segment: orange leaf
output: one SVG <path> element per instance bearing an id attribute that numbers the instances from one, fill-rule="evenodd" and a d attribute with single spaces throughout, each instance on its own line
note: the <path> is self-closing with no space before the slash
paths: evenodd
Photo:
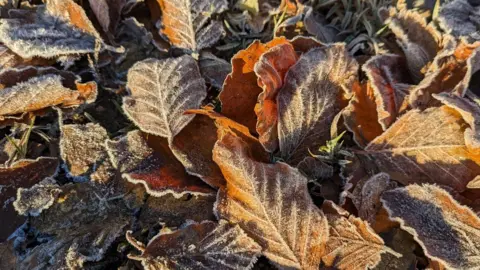
<path id="1" fill-rule="evenodd" d="M 258 95 L 258 102 L 254 109 L 258 119 L 256 126 L 260 141 L 267 151 L 274 152 L 278 147 L 278 139 L 277 128 L 278 116 L 276 100 L 278 92 L 283 85 L 285 76 L 290 67 L 297 62 L 298 57 L 292 45 L 287 43 L 278 45 L 271 48 L 260 57 L 254 68 L 255 73 L 258 78 L 258 84 L 264 91 Z"/>
<path id="2" fill-rule="evenodd" d="M 219 98 L 222 104 L 222 114 L 231 119 L 239 123 L 248 127 L 252 133 L 256 133 L 256 116 L 254 110 L 257 101 L 258 95 L 262 92 L 262 88 L 257 83 L 257 77 L 254 71 L 254 67 L 261 55 L 274 46 L 281 44 L 288 44 L 288 40 L 283 37 L 273 39 L 273 40 L 265 44 L 263 44 L 258 41 L 253 42 L 248 48 L 239 52 L 231 59 L 232 67 L 232 71 L 227 77 L 224 83 L 222 92 L 220 93 Z"/>

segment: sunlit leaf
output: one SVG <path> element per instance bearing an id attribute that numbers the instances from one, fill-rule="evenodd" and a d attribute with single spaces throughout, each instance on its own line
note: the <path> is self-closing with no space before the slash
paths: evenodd
<path id="1" fill-rule="evenodd" d="M 399 181 L 403 184 L 416 183 L 435 183 L 452 187 L 461 192 L 465 189 L 468 182 L 474 179 L 480 172 L 479 145 L 476 133 L 478 129 L 475 119 L 479 118 L 479 110 L 474 104 L 455 96 L 440 96 L 438 97 L 446 106 L 431 108 L 424 111 L 412 110 L 408 112 L 400 118 L 385 132 L 369 144 L 365 149 L 365 154 L 370 157 L 380 170 L 389 173 L 392 179 Z"/>
<path id="2" fill-rule="evenodd" d="M 45 179 L 29 188 L 21 188 L 21 187 L 17 189 L 17 195 L 16 199 L 13 203 L 14 208 L 19 214 L 27 216 L 29 215 L 33 216 L 37 216 L 44 210 L 49 208 L 54 202 L 58 196 L 61 191 L 53 178 L 45 178 Z"/>
<path id="3" fill-rule="evenodd" d="M 323 207 L 330 229 L 330 233 L 326 247 L 325 255 L 322 257 L 322 261 L 328 266 L 332 266 L 338 269 L 358 270 L 363 269 L 369 269 L 375 266 L 380 262 L 381 254 L 387 252 L 393 254 L 398 257 L 402 256 L 384 245 L 384 241 L 371 228 L 367 222 L 353 216 L 330 201 L 325 201 Z"/>
<path id="4" fill-rule="evenodd" d="M 280 89 L 277 99 L 279 120 L 278 125 L 278 134 L 281 157 L 292 164 L 297 164 L 309 153 L 308 149 L 317 149 L 330 138 L 330 126 L 334 117 L 341 109 L 337 99 L 345 92 L 349 92 L 356 78 L 358 66 L 354 59 L 348 55 L 344 45 L 336 44 L 313 49 L 302 55 L 298 61 L 286 74 L 284 86 Z"/>
<path id="5" fill-rule="evenodd" d="M 214 160 L 220 167 L 227 181 L 227 187 L 219 191 L 216 209 L 218 216 L 240 225 L 240 227 L 262 247 L 264 255 L 276 265 L 282 268 L 313 269 L 318 267 L 325 247 L 325 243 L 328 237 L 328 228 L 327 221 L 322 212 L 313 204 L 307 189 L 307 178 L 296 169 L 284 163 L 268 164 L 255 161 L 250 154 L 249 146 L 238 137 L 230 133 L 226 133 L 216 144 L 214 150 Z"/>
<path id="6" fill-rule="evenodd" d="M 211 46 L 217 42 L 225 33 L 222 22 L 212 19 L 211 16 L 216 13 L 220 13 L 227 9 L 229 3 L 225 0 L 157 0 L 162 11 L 162 27 L 160 31 L 168 39 L 171 44 L 177 47 L 187 49 L 193 51 L 198 51 Z"/>
<path id="7" fill-rule="evenodd" d="M 146 269 L 250 269 L 253 265 L 261 251 L 261 247 L 245 234 L 241 228 L 237 225 L 231 225 L 222 219 L 219 224 L 210 221 L 206 221 L 199 224 L 194 223 L 175 231 L 162 231 L 150 241 L 143 251 L 141 255 L 133 258 L 141 260 Z M 127 238 L 132 242 L 131 238 Z"/>
<path id="8" fill-rule="evenodd" d="M 129 181 L 136 184 L 143 184 L 149 194 L 160 197 L 165 195 L 170 194 L 178 198 L 186 194 L 190 194 L 208 196 L 213 195 L 213 190 L 201 180 L 194 176 L 187 174 L 184 167 L 176 158 L 170 149 L 167 140 L 163 138 L 150 135 L 146 136 L 139 131 L 133 131 L 117 140 L 107 140 L 106 145 L 112 164 L 121 172 L 123 177 Z"/>
<path id="9" fill-rule="evenodd" d="M 382 202 L 387 209 L 391 218 L 401 223 L 402 229 L 408 231 L 422 247 L 427 256 L 444 264 L 451 269 L 475 269 L 480 267 L 480 262 L 478 259 L 480 255 L 480 220 L 476 214 L 468 208 L 461 205 L 450 196 L 445 190 L 433 185 L 409 185 L 409 186 L 385 192 L 382 197 Z"/>
<path id="10" fill-rule="evenodd" d="M 189 109 L 197 109 L 206 95 L 206 90 L 205 83 L 201 76 L 195 60 L 190 56 L 186 55 L 178 58 L 169 58 L 161 60 L 153 59 L 148 59 L 137 63 L 128 71 L 128 81 L 127 86 L 131 92 L 131 96 L 124 98 L 124 102 L 123 109 L 128 116 L 142 131 L 167 138 L 169 141 L 193 119 L 194 115 L 184 115 L 184 112 Z"/>

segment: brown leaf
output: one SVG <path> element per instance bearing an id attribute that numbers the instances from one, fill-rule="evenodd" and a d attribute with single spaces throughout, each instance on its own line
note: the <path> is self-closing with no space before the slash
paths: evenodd
<path id="1" fill-rule="evenodd" d="M 313 204 L 307 189 L 307 178 L 296 169 L 291 167 L 284 163 L 268 164 L 257 162 L 251 157 L 249 146 L 238 137 L 230 133 L 226 133 L 216 144 L 214 150 L 214 160 L 220 167 L 227 181 L 227 187 L 219 191 L 216 208 L 218 216 L 240 225 L 240 227 L 262 247 L 264 255 L 276 265 L 282 268 L 311 269 L 318 269 L 325 243 L 328 237 L 328 225 L 323 213 Z"/>
<path id="2" fill-rule="evenodd" d="M 398 11 L 394 8 L 389 9 L 389 16 L 385 22 L 387 25 L 397 38 L 397 42 L 403 50 L 406 58 L 409 71 L 415 83 L 418 83 L 423 77 L 421 69 L 434 59 L 435 56 L 440 49 L 441 39 L 441 35 L 432 24 L 427 24 L 426 20 L 418 13 L 412 10 L 404 9 Z"/>
<path id="3" fill-rule="evenodd" d="M 85 125 L 61 125 L 60 148 L 61 156 L 67 166 L 68 172 L 71 176 L 90 179 L 97 182 L 105 183 L 112 179 L 115 173 L 108 156 L 105 146 L 105 142 L 108 138 L 107 130 L 98 124 L 89 123 Z"/>
<path id="4" fill-rule="evenodd" d="M 348 55 L 344 45 L 337 44 L 313 49 L 302 55 L 298 61 L 286 74 L 284 86 L 280 89 L 277 99 L 279 120 L 278 125 L 278 134 L 281 157 L 291 164 L 296 165 L 309 153 L 309 149 L 316 149 L 330 139 L 330 126 L 336 114 L 342 109 L 337 100 L 344 92 L 350 92 L 350 88 L 356 79 L 358 66 L 354 59 Z"/>
<path id="5" fill-rule="evenodd" d="M 377 104 L 374 89 L 369 82 L 362 84 L 355 82 L 352 87 L 353 96 L 348 105 L 342 112 L 345 126 L 349 131 L 353 133 L 355 142 L 361 147 L 365 146 L 383 132 L 382 127 L 379 122 L 379 116 L 377 110 Z"/>
<path id="6" fill-rule="evenodd" d="M 150 135 L 143 134 L 139 131 L 133 131 L 118 140 L 107 140 L 106 145 L 112 164 L 121 172 L 123 177 L 135 184 L 139 183 L 144 185 L 148 193 L 154 196 L 163 196 L 167 194 L 171 194 L 177 198 L 181 197 L 185 194 L 190 194 L 207 196 L 211 196 L 214 192 L 211 188 L 198 178 L 187 174 L 184 167 L 176 158 L 170 149 L 167 140 L 163 138 Z"/>
<path id="7" fill-rule="evenodd" d="M 299 163 L 297 167 L 300 171 L 302 171 L 305 175 L 311 179 L 316 179 L 314 180 L 322 179 L 326 179 L 331 178 L 334 174 L 334 170 L 332 166 L 328 164 L 327 164 L 319 159 L 312 157 L 307 157 Z"/>
<path id="8" fill-rule="evenodd" d="M 94 36 L 100 38 L 98 33 L 91 22 L 88 18 L 83 8 L 72 0 L 46 0 L 46 10 L 52 15 L 56 17 L 60 18 L 66 22 L 71 24 L 85 32 L 92 34 Z"/>
<path id="9" fill-rule="evenodd" d="M 245 234 L 241 228 L 237 225 L 231 225 L 222 219 L 218 224 L 210 221 L 206 221 L 199 224 L 194 223 L 175 231 L 166 230 L 161 232 L 151 240 L 145 248 L 141 246 L 127 233 L 127 239 L 134 245 L 142 250 L 142 255 L 132 257 L 142 261 L 142 265 L 147 269 L 251 269 L 261 251 L 261 247 Z"/>
<path id="10" fill-rule="evenodd" d="M 358 217 L 368 222 L 372 225 L 375 224 L 376 218 L 378 213 L 382 207 L 380 200 L 382 193 L 387 190 L 395 188 L 396 186 L 395 182 L 391 182 L 388 174 L 384 173 L 379 173 L 369 178 L 363 179 L 356 185 L 352 193 L 352 200 L 354 204 L 358 211 Z"/>
<path id="11" fill-rule="evenodd" d="M 365 72 L 369 80 L 372 92 L 370 95 L 373 95 L 376 103 L 376 111 L 378 115 L 378 120 L 383 130 L 386 130 L 406 108 L 404 104 L 405 97 L 409 94 L 409 89 L 411 82 L 404 58 L 397 55 L 389 54 L 374 56 L 362 66 L 363 71 Z"/>
<path id="12" fill-rule="evenodd" d="M 39 182 L 46 177 L 52 176 L 55 172 L 58 166 L 58 161 L 56 158 L 42 157 L 35 160 L 21 160 L 14 163 L 9 167 L 0 167 L 0 203 L 2 206 L 0 213 L 0 219 L 6 221 L 2 226 L 0 233 L 0 242 L 5 241 L 9 236 L 19 226 L 24 222 L 25 218 L 18 216 L 13 207 L 12 203 L 15 199 L 17 188 L 28 188 Z"/>
<path id="13" fill-rule="evenodd" d="M 387 252 L 398 257 L 402 256 L 385 245 L 383 240 L 371 229 L 367 222 L 353 216 L 330 201 L 325 201 L 323 206 L 330 228 L 330 233 L 326 247 L 326 251 L 322 259 L 326 266 L 332 266 L 338 269 L 352 270 L 369 269 L 374 267 L 380 262 L 381 254 Z"/>
<path id="14" fill-rule="evenodd" d="M 417 246 L 412 236 L 407 232 L 399 228 L 395 228 L 386 234 L 382 234 L 382 237 L 388 246 L 392 247 L 392 249 L 403 256 L 399 258 L 389 253 L 382 253 L 381 260 L 374 270 L 395 270 L 416 269 L 417 259 L 415 252 Z"/>
<path id="15" fill-rule="evenodd" d="M 162 12 L 162 26 L 160 33 L 167 38 L 171 44 L 177 47 L 187 49 L 193 51 L 198 51 L 211 46 L 217 42 L 225 33 L 223 25 L 221 22 L 211 18 L 211 14 L 220 13 L 228 8 L 228 2 L 225 0 L 202 0 L 198 1 L 182 0 L 157 0 Z"/>
<path id="16" fill-rule="evenodd" d="M 404 230 L 413 235 L 415 239 L 422 247 L 427 256 L 444 264 L 447 268 L 454 269 L 475 269 L 480 267 L 480 263 L 478 259 L 480 255 L 480 220 L 476 214 L 468 208 L 459 204 L 444 190 L 436 186 L 426 184 L 424 185 L 410 185 L 404 188 L 398 188 L 384 193 L 382 197 L 382 202 L 387 209 L 391 218 L 399 222 Z"/>
<path id="17" fill-rule="evenodd" d="M 282 44 L 288 44 L 288 41 L 283 37 L 273 39 L 273 40 L 265 44 L 260 43 L 259 41 L 254 41 L 247 49 L 239 51 L 231 60 L 232 68 L 232 72 L 227 77 L 224 83 L 223 88 L 219 96 L 222 106 L 222 114 L 231 119 L 249 128 L 251 133 L 255 133 L 257 119 L 254 110 L 258 95 L 262 92 L 262 88 L 257 83 L 257 77 L 254 71 L 254 67 L 261 55 L 274 46 Z"/>
<path id="18" fill-rule="evenodd" d="M 198 61 L 199 68 L 202 75 L 206 82 L 215 87 L 221 89 L 224 82 L 229 73 L 231 73 L 231 64 L 223 59 L 217 57 L 213 54 L 208 52 L 202 52 Z"/>
<path id="19" fill-rule="evenodd" d="M 424 111 L 412 110 L 408 112 L 394 123 L 387 131 L 373 141 L 365 148 L 367 156 L 371 157 L 380 170 L 389 173 L 391 177 L 405 185 L 412 183 L 435 183 L 452 187 L 461 192 L 466 189 L 466 185 L 480 173 L 480 158 L 478 145 L 473 130 L 478 130 L 476 126 L 469 126 L 473 119 L 479 117 L 478 110 L 472 111 L 475 105 L 471 104 L 462 108 L 455 105 L 469 103 L 459 97 L 439 97 L 447 106 L 431 108 Z"/>
<path id="20" fill-rule="evenodd" d="M 108 35 L 113 35 L 119 22 L 120 22 L 122 10 L 126 3 L 126 0 L 89 0 L 90 6 L 97 19 L 99 23 L 102 27 L 104 32 Z"/>
<path id="21" fill-rule="evenodd" d="M 193 115 L 184 115 L 184 112 L 189 109 L 197 109 L 206 95 L 205 83 L 201 76 L 196 61 L 190 56 L 186 55 L 178 58 L 169 58 L 160 60 L 151 58 L 136 63 L 128 72 L 128 81 L 127 85 L 132 95 L 124 98 L 123 108 L 128 117 L 144 132 L 167 138 L 169 142 L 193 119 Z"/>
<path id="22" fill-rule="evenodd" d="M 285 76 L 290 67 L 296 63 L 298 58 L 293 46 L 288 43 L 284 44 L 280 44 L 271 48 L 261 55 L 254 67 L 255 73 L 258 79 L 258 84 L 263 90 L 258 97 L 258 102 L 255 107 L 255 113 L 257 116 L 256 131 L 258 132 L 260 141 L 267 151 L 272 152 L 278 150 L 278 143 L 277 124 L 278 120 L 277 99 L 278 92 L 284 83 Z"/>

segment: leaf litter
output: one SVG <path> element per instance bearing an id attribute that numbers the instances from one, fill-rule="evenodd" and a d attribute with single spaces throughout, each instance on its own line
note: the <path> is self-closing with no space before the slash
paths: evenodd
<path id="1" fill-rule="evenodd" d="M 138 0 L 79 1 L 75 0 L 0 1 L 0 220 L 0 269 L 451 269 L 479 269 L 480 201 L 480 82 L 479 1 L 384 1 Z"/>

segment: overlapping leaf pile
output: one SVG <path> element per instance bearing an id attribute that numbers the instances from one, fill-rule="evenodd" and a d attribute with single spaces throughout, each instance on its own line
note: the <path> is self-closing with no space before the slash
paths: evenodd
<path id="1" fill-rule="evenodd" d="M 377 6 L 357 3 L 353 11 L 366 7 L 363 13 L 354 13 L 346 5 L 308 1 L 146 0 L 106 0 L 96 1 L 52 0 L 23 2 L 0 0 L 0 161 L 0 221 L 0 269 L 271 269 L 480 269 L 480 98 L 480 44 L 477 30 L 480 6 L 475 1 L 455 0 L 429 10 L 427 3 L 411 5 L 403 1 Z"/>

